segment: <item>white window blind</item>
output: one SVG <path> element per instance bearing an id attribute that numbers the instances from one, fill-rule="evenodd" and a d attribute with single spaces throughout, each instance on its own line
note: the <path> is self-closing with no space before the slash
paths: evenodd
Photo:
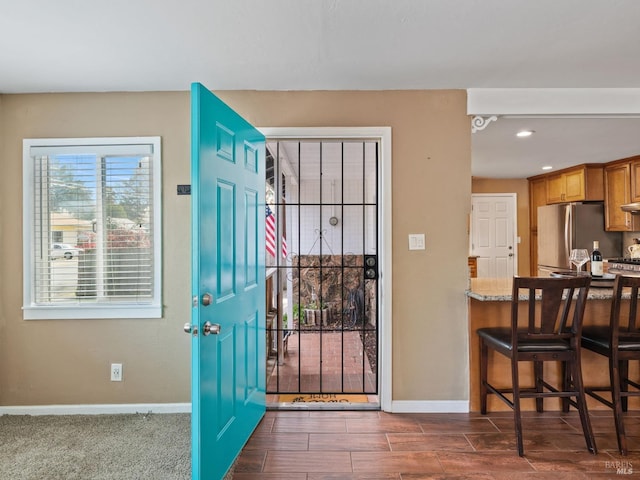
<path id="1" fill-rule="evenodd" d="M 25 257 L 25 318 L 135 318 L 160 316 L 160 204 L 159 197 L 160 142 L 158 137 L 138 138 L 24 140 L 25 199 L 25 250 L 30 251 Z"/>

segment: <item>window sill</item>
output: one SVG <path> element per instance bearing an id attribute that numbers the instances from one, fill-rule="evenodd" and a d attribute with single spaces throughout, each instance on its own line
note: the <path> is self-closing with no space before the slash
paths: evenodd
<path id="1" fill-rule="evenodd" d="M 162 307 L 158 305 L 118 304 L 120 305 L 91 306 L 87 305 L 59 306 L 31 306 L 23 307 L 23 318 L 26 320 L 52 320 L 75 319 L 139 319 L 162 318 Z"/>

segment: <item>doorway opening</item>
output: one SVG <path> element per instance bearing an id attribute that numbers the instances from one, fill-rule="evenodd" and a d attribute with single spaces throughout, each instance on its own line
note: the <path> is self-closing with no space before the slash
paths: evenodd
<path id="1" fill-rule="evenodd" d="M 267 139 L 266 180 L 267 362 L 267 406 L 273 408 L 379 408 L 380 309 L 379 302 L 379 167 L 381 148 L 379 139 L 348 138 L 306 139 Z"/>

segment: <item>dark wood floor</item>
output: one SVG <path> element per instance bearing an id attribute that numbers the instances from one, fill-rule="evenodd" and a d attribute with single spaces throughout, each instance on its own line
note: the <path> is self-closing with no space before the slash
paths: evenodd
<path id="1" fill-rule="evenodd" d="M 439 479 L 565 479 L 620 478 L 621 474 L 640 477 L 640 412 L 630 412 L 626 418 L 627 436 L 631 452 L 626 458 L 618 454 L 612 415 L 608 410 L 590 412 L 598 449 L 598 455 L 591 455 L 586 449 L 577 413 L 546 412 L 542 414 L 527 412 L 524 421 L 525 458 L 517 455 L 511 412 L 500 412 L 483 416 L 479 414 L 390 414 L 374 411 L 269 411 L 239 457 L 233 480 L 416 480 Z"/>

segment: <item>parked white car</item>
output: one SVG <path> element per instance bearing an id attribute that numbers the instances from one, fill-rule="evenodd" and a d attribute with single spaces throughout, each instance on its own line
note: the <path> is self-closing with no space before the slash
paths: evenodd
<path id="1" fill-rule="evenodd" d="M 52 259 L 56 259 L 60 258 L 71 259 L 77 256 L 85 250 L 75 247 L 69 244 L 59 243 L 55 243 L 51 245 L 50 255 Z"/>

